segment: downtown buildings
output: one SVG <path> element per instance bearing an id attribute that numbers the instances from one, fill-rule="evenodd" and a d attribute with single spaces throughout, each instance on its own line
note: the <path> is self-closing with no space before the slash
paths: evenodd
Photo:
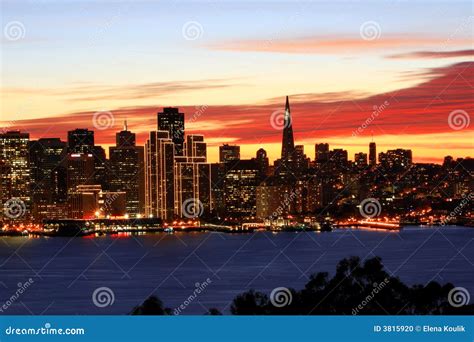
<path id="1" fill-rule="evenodd" d="M 219 145 L 219 163 L 210 163 L 207 154 L 207 145 L 204 135 L 185 133 L 185 115 L 176 108 L 168 107 L 157 113 L 156 130 L 149 133 L 144 147 L 137 145 L 136 136 L 125 123 L 122 130 L 116 133 L 115 145 L 110 147 L 106 158 L 105 150 L 96 144 L 94 131 L 84 128 L 69 130 L 67 143 L 55 137 L 31 140 L 27 133 L 12 131 L 0 134 L 0 199 L 3 207 L 2 218 L 3 222 L 40 221 L 47 219 L 138 218 L 158 218 L 167 222 L 204 220 L 214 222 L 244 222 L 280 220 L 291 216 L 300 218 L 323 216 L 346 217 L 357 214 L 359 202 L 367 198 L 378 198 L 384 212 L 395 215 L 415 215 L 418 211 L 445 213 L 473 189 L 474 161 L 469 158 L 454 160 L 448 156 L 443 165 L 413 163 L 411 150 L 397 149 L 377 154 L 376 143 L 371 141 L 367 152 L 357 152 L 351 162 L 346 149 L 331 149 L 328 143 L 320 142 L 314 145 L 315 154 L 313 160 L 307 157 L 303 145 L 296 145 L 289 99 L 286 99 L 281 136 L 281 156 L 271 166 L 266 151 L 262 148 L 255 152 L 255 158 L 241 159 L 240 145 Z"/>

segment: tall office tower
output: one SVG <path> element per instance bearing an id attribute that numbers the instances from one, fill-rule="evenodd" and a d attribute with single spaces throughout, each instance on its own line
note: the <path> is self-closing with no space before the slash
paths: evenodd
<path id="1" fill-rule="evenodd" d="M 293 155 L 295 147 L 294 146 L 294 141 L 291 114 L 288 95 L 286 98 L 286 102 L 284 118 L 284 123 L 282 139 L 282 144 L 281 161 L 289 161 L 293 159 Z"/>
<path id="2" fill-rule="evenodd" d="M 315 144 L 315 160 L 316 162 L 321 164 L 326 163 L 329 159 L 329 144 L 325 143 Z"/>
<path id="3" fill-rule="evenodd" d="M 110 170 L 108 180 L 110 190 L 116 192 L 126 192 L 126 208 L 127 214 L 131 217 L 136 217 L 144 212 L 145 196 L 144 185 L 145 181 L 144 158 L 144 147 L 135 145 L 135 134 L 129 131 L 125 122 L 123 130 L 116 134 L 116 147 L 109 147 L 109 160 Z"/>
<path id="4" fill-rule="evenodd" d="M 207 146 L 204 140 L 204 135 L 187 135 L 186 140 L 186 158 L 192 158 L 193 161 L 198 162 L 206 162 L 207 158 Z"/>
<path id="5" fill-rule="evenodd" d="M 412 151 L 404 149 L 396 149 L 394 150 L 389 150 L 385 153 L 381 152 L 379 155 L 379 163 L 384 169 L 389 170 L 399 171 L 408 169 L 412 163 Z"/>
<path id="6" fill-rule="evenodd" d="M 231 145 L 225 144 L 221 146 L 219 146 L 219 161 L 220 163 L 224 163 L 228 161 L 235 161 L 240 160 L 240 146 L 236 145 Z"/>
<path id="7" fill-rule="evenodd" d="M 105 149 L 100 146 L 94 146 L 92 154 L 94 158 L 94 184 L 101 185 L 102 189 L 107 190 L 109 189 L 108 180 L 107 182 L 108 174 L 107 169 L 108 161 L 106 157 Z"/>
<path id="8" fill-rule="evenodd" d="M 188 161 L 186 162 L 175 162 L 175 216 L 183 218 L 197 218 L 210 213 L 212 209 L 211 194 L 211 163 Z"/>
<path id="9" fill-rule="evenodd" d="M 295 164 L 295 150 L 293 133 L 291 113 L 290 108 L 288 96 L 286 98 L 286 103 L 283 125 L 282 141 L 281 158 L 274 163 L 275 167 L 275 174 L 280 180 L 283 183 L 293 182 L 297 175 L 295 172 L 296 169 Z"/>
<path id="10" fill-rule="evenodd" d="M 16 211 L 13 215 L 15 219 L 27 219 L 30 213 L 31 195 L 31 173 L 29 165 L 29 155 L 28 151 L 29 139 L 29 134 L 18 131 L 8 131 L 5 133 L 0 134 L 0 159 L 4 161 L 3 171 L 9 172 L 5 175 L 9 178 L 9 191 L 3 191 L 5 197 L 1 198 L 2 209 L 0 215 L 3 216 L 8 209 L 2 207 L 9 204 L 11 199 L 18 199 L 15 205 L 15 209 L 21 207 L 18 217 Z"/>
<path id="11" fill-rule="evenodd" d="M 66 199 L 65 194 L 67 193 L 66 182 L 66 171 L 64 168 L 67 146 L 67 144 L 58 138 L 42 138 L 36 141 L 31 141 L 29 145 L 29 157 L 32 180 L 33 213 L 36 219 L 47 218 L 48 205 L 54 205 L 60 203 L 64 203 Z"/>
<path id="12" fill-rule="evenodd" d="M 377 162 L 376 145 L 376 143 L 375 142 L 371 142 L 369 145 L 369 165 L 372 166 L 376 166 Z"/>
<path id="13" fill-rule="evenodd" d="M 178 108 L 165 107 L 162 112 L 158 112 L 158 131 L 166 131 L 169 133 L 169 137 L 175 145 L 175 155 L 182 156 L 184 152 L 184 133 L 185 129 L 184 118 L 184 113 L 180 113 Z"/>
<path id="14" fill-rule="evenodd" d="M 297 145 L 296 147 L 295 145 L 294 160 L 295 165 L 294 172 L 299 176 L 305 173 L 305 172 L 309 167 L 310 160 L 307 157 L 304 152 L 304 146 L 302 145 Z"/>
<path id="15" fill-rule="evenodd" d="M 252 160 L 241 160 L 230 166 L 226 171 L 224 182 L 224 193 L 225 211 L 228 216 L 239 217 L 253 217 L 256 213 L 256 189 L 259 183 L 258 174 L 259 176 L 259 169 L 256 162 L 253 158 Z"/>
<path id="16" fill-rule="evenodd" d="M 267 176 L 268 172 L 269 164 L 269 160 L 267 156 L 267 152 L 262 148 L 261 148 L 257 151 L 255 160 L 257 164 L 259 171 L 259 179 L 262 180 Z"/>
<path id="17" fill-rule="evenodd" d="M 145 212 L 147 216 L 160 218 L 166 221 L 172 220 L 174 216 L 174 147 L 174 143 L 169 137 L 169 131 L 152 131 L 145 145 Z"/>
<path id="18" fill-rule="evenodd" d="M 94 132 L 87 129 L 76 129 L 68 132 L 68 153 L 93 153 L 94 141 Z"/>
<path id="19" fill-rule="evenodd" d="M 80 153 L 73 153 L 68 155 L 66 160 L 67 174 L 67 183 L 68 195 L 76 191 L 77 186 L 82 185 L 90 185 L 95 183 L 94 176 L 94 158 L 92 154 Z"/>
<path id="20" fill-rule="evenodd" d="M 356 153 L 354 157 L 354 164 L 358 169 L 362 169 L 366 168 L 368 164 L 367 159 L 367 154 L 362 152 L 358 152 L 360 153 Z"/>

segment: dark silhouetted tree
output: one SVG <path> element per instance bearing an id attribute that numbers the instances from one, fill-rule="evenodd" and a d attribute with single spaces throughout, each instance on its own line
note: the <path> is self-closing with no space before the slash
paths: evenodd
<path id="1" fill-rule="evenodd" d="M 134 308 L 131 313 L 133 315 L 170 315 L 172 310 L 168 308 L 164 308 L 163 302 L 159 298 L 155 296 L 151 296 L 145 300 L 142 304 Z"/>

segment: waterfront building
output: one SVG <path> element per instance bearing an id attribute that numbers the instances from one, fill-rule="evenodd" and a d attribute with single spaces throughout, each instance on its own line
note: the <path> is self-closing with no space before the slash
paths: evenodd
<path id="1" fill-rule="evenodd" d="M 23 133 L 19 131 L 8 131 L 0 134 L 0 160 L 3 160 L 2 171 L 8 172 L 2 178 L 2 195 L 1 202 L 2 206 L 1 215 L 4 215 L 3 207 L 10 199 L 19 199 L 22 203 L 22 214 L 16 219 L 21 220 L 25 220 L 29 218 L 31 210 L 31 172 L 29 164 L 29 154 L 28 150 L 29 144 L 29 133 Z M 5 177 L 9 179 L 7 181 Z"/>
<path id="2" fill-rule="evenodd" d="M 70 193 L 68 200 L 70 211 L 69 217 L 76 219 L 91 219 L 98 218 L 121 217 L 129 217 L 126 213 L 126 192 L 119 192 L 103 191 L 100 185 L 78 185 L 74 191 Z"/>

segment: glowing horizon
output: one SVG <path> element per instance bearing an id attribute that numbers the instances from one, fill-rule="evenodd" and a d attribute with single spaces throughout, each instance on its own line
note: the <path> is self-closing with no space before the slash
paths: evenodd
<path id="1" fill-rule="evenodd" d="M 347 148 L 351 160 L 355 152 L 368 152 L 368 143 L 374 138 L 379 152 L 398 147 L 412 149 L 415 162 L 439 162 L 448 154 L 456 158 L 470 156 L 474 146 L 470 118 L 474 108 L 473 22 L 470 2 L 442 3 L 430 7 L 423 3 L 402 4 L 385 1 L 355 5 L 349 2 L 211 3 L 205 5 L 191 2 L 164 4 L 152 2 L 129 3 L 121 2 L 94 3 L 83 1 L 64 4 L 53 1 L 34 3 L 26 1 L 2 1 L 2 62 L 0 127 L 30 132 L 31 138 L 58 137 L 66 139 L 66 131 L 81 127 L 95 130 L 97 144 L 107 147 L 113 143 L 124 119 L 128 120 L 130 130 L 137 133 L 137 142 L 142 145 L 149 131 L 156 129 L 156 113 L 166 106 L 179 107 L 186 115 L 186 133 L 202 133 L 208 143 L 208 155 L 211 162 L 218 160 L 218 145 L 228 143 L 241 145 L 242 158 L 253 157 L 260 146 L 265 148 L 272 161 L 280 156 L 281 130 L 272 126 L 272 114 L 284 107 L 284 96 L 290 96 L 296 144 L 304 144 L 306 156 L 314 159 L 314 143 L 327 142 L 334 148 Z M 112 112 L 114 124 L 102 129 L 94 128 L 94 114 L 101 111 Z M 344 15 L 350 8 L 351 16 Z"/>

